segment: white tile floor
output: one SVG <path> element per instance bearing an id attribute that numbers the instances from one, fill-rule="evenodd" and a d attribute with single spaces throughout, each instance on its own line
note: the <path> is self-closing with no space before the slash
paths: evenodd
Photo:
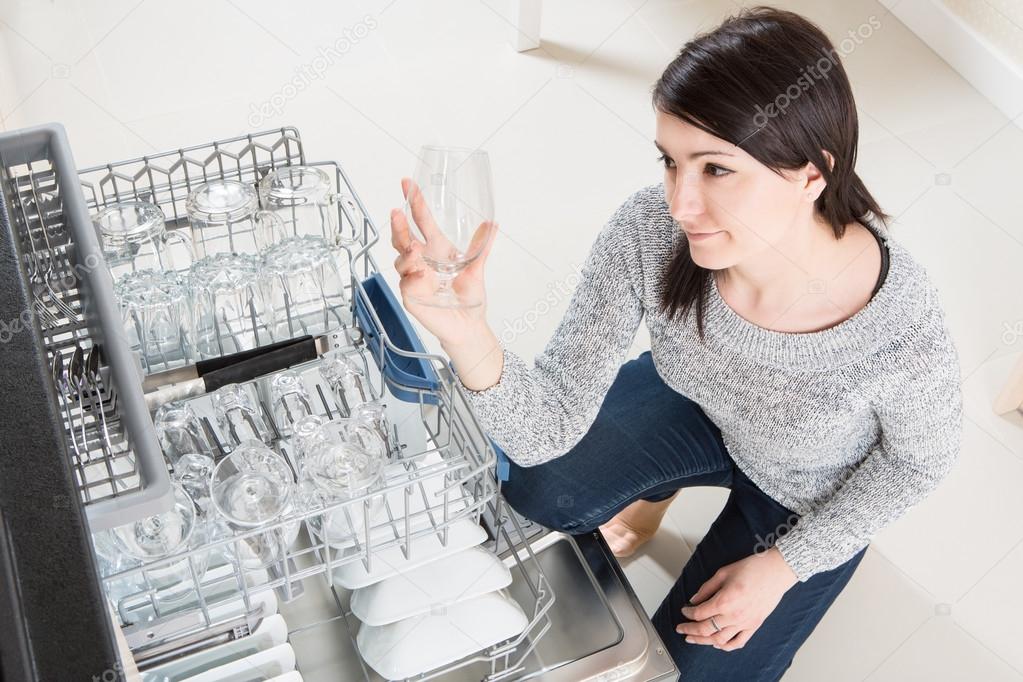
<path id="1" fill-rule="evenodd" d="M 539 352 L 560 318 L 566 298 L 538 317 L 534 305 L 581 263 L 598 228 L 632 190 L 658 180 L 648 89 L 682 43 L 698 30 L 710 28 L 739 5 L 731 0 L 561 0 L 545 3 L 542 49 L 519 55 L 508 47 L 509 8 L 503 0 L 283 2 L 267 0 L 105 0 L 8 0 L 0 5 L 0 126 L 7 130 L 56 119 L 66 125 L 81 167 L 280 125 L 297 125 L 314 157 L 341 160 L 383 229 L 389 208 L 400 203 L 399 177 L 412 171 L 412 149 L 427 141 L 484 145 L 493 155 L 503 231 L 489 267 L 490 319 L 498 333 L 522 317 L 532 328 L 510 340 L 525 357 Z M 861 121 L 860 174 L 897 221 L 892 229 L 926 266 L 939 286 L 961 356 L 966 404 L 964 445 L 959 465 L 936 493 L 878 536 L 850 585 L 798 655 L 786 680 L 1023 680 L 1023 586 L 1023 495 L 1023 426 L 995 417 L 989 408 L 1005 374 L 1023 350 L 1023 299 L 1012 290 L 1023 254 L 1023 198 L 1012 159 L 1023 153 L 1023 133 L 874 0 L 801 1 L 777 3 L 808 15 L 837 39 L 875 15 L 882 27 L 845 59 L 858 100 Z M 691 488 L 679 496 L 661 533 L 626 569 L 644 603 L 652 612 L 723 503 L 725 490 Z M 318 51 L 346 35 L 346 28 L 358 36 L 347 51 L 295 93 L 285 86 L 304 69 L 316 68 Z M 261 115 L 259 106 L 284 93 L 278 111 Z M 393 261 L 385 238 L 377 254 L 382 265 Z M 633 351 L 646 349 L 642 331 Z"/>

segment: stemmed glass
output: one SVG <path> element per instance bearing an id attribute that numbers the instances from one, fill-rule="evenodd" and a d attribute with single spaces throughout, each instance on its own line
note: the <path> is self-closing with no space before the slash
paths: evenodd
<path id="1" fill-rule="evenodd" d="M 232 528 L 248 530 L 267 525 L 288 513 L 295 486 L 292 470 L 284 458 L 257 440 L 243 442 L 229 455 L 219 462 L 213 472 L 211 485 L 213 506 Z M 288 548 L 297 537 L 298 525 L 294 523 L 294 529 L 288 526 L 249 536 L 233 544 L 230 550 L 244 569 L 266 568 L 284 559 Z"/>
<path id="2" fill-rule="evenodd" d="M 358 423 L 343 419 L 324 423 L 315 433 L 315 437 L 307 437 L 303 446 L 303 483 L 306 497 L 315 508 L 331 506 L 354 498 L 372 488 L 382 478 L 385 459 L 383 445 L 373 431 Z M 357 512 L 359 508 L 346 505 L 309 519 L 309 527 L 315 538 L 333 545 L 346 544 L 358 531 L 361 526 Z M 371 527 L 383 508 L 383 495 L 370 496 L 368 509 L 363 510 Z"/>
<path id="3" fill-rule="evenodd" d="M 424 262 L 435 274 L 438 285 L 434 292 L 424 295 L 411 295 L 412 300 L 423 305 L 446 308 L 473 308 L 484 302 L 457 292 L 452 285 L 457 275 L 481 255 L 494 222 L 493 184 L 488 153 L 482 150 L 452 147 L 424 146 L 421 150 L 404 208 L 411 238 L 423 243 L 422 257 Z"/>
<path id="4" fill-rule="evenodd" d="M 110 533 L 110 542 L 99 546 L 115 551 L 132 562 L 146 564 L 160 560 L 202 545 L 206 540 L 206 516 L 197 512 L 194 501 L 179 484 L 173 484 L 174 506 L 171 510 L 149 516 L 115 528 Z M 209 552 L 202 552 L 164 565 L 144 568 L 137 578 L 131 578 L 139 590 L 154 588 L 156 602 L 174 603 L 194 593 L 196 584 L 205 572 L 209 556 Z M 124 562 L 117 558 L 106 557 L 116 565 Z"/>

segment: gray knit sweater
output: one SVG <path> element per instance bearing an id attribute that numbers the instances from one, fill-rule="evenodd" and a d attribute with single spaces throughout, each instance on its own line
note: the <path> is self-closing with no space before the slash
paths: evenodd
<path id="1" fill-rule="evenodd" d="M 682 319 L 671 320 L 658 309 L 667 265 L 685 237 L 670 214 L 660 183 L 639 190 L 625 201 L 596 237 L 567 310 L 552 339 L 531 366 L 502 345 L 504 367 L 498 383 L 484 391 L 465 390 L 485 429 L 515 463 L 528 467 L 563 455 L 579 442 L 590 427 L 645 316 L 655 368 L 667 385 L 698 403 L 719 430 L 736 465 L 767 494 L 801 516 L 760 542 L 776 545 L 801 582 L 847 561 L 866 545 L 876 533 L 930 493 L 952 467 L 960 448 L 962 409 L 958 354 L 947 330 L 937 294 L 924 269 L 899 242 L 886 235 L 890 256 L 889 270 L 882 286 L 864 308 L 835 327 L 807 334 L 770 331 L 741 318 L 722 300 L 712 277 L 706 282 L 705 343 L 698 339 L 693 309 Z"/>

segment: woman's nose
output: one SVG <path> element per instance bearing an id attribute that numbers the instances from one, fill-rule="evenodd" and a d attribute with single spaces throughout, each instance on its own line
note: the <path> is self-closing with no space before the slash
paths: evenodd
<path id="1" fill-rule="evenodd" d="M 705 209 L 699 174 L 695 172 L 689 172 L 677 177 L 670 207 L 673 218 L 680 222 L 703 213 Z"/>

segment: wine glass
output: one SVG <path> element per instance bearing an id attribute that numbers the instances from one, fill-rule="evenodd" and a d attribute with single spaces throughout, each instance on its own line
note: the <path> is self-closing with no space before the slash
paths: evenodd
<path id="1" fill-rule="evenodd" d="M 290 467 L 285 459 L 259 441 L 251 440 L 242 443 L 228 456 L 221 460 L 213 471 L 211 485 L 213 506 L 226 521 L 231 529 L 245 531 L 267 525 L 289 514 L 291 498 L 295 488 L 295 481 Z M 266 568 L 284 559 L 287 550 L 297 537 L 298 523 L 269 529 L 265 532 L 247 536 L 228 549 L 244 569 Z"/>
<path id="2" fill-rule="evenodd" d="M 457 275 L 482 253 L 494 218 L 494 205 L 492 179 L 488 153 L 482 150 L 452 147 L 424 146 L 421 150 L 412 183 L 408 190 L 404 208 L 411 238 L 423 243 L 422 260 L 435 274 L 439 286 L 430 294 L 409 296 L 412 300 L 423 305 L 445 308 L 472 308 L 482 304 L 484 300 L 469 297 L 456 291 L 451 284 Z"/>
<path id="3" fill-rule="evenodd" d="M 356 437 L 348 420 L 336 420 L 321 426 L 320 437 L 313 443 L 304 457 L 303 470 L 305 476 L 311 480 L 333 500 L 350 499 L 374 485 L 382 476 L 385 457 L 382 447 L 364 447 L 365 443 Z M 376 436 L 368 428 L 362 427 L 363 433 L 371 437 Z"/>
<path id="4" fill-rule="evenodd" d="M 205 542 L 205 517 L 197 512 L 193 500 L 179 483 L 172 485 L 175 505 L 170 511 L 158 513 L 112 529 L 110 536 L 112 547 L 131 562 L 144 565 L 202 546 Z M 194 593 L 196 582 L 205 572 L 209 556 L 208 552 L 200 552 L 169 563 L 161 563 L 154 567 L 147 566 L 131 579 L 139 590 L 155 589 L 157 601 L 167 603 L 177 602 Z"/>

